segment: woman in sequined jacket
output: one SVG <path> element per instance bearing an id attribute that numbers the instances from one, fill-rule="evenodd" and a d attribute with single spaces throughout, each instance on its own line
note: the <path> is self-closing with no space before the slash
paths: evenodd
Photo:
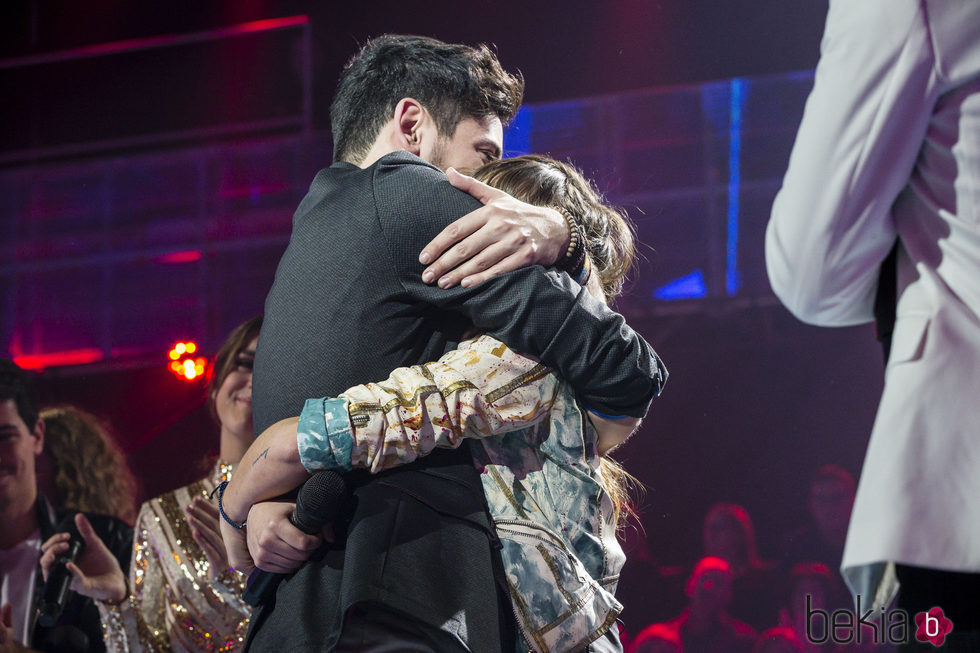
<path id="1" fill-rule="evenodd" d="M 353 387 L 337 398 L 309 400 L 299 420 L 285 420 L 266 431 L 243 459 L 250 469 L 225 490 L 226 509 L 236 510 L 291 488 L 313 471 L 366 469 L 375 474 L 413 461 L 438 447 L 458 447 L 467 442 L 481 475 L 490 513 L 501 545 L 504 570 L 521 639 L 517 649 L 541 651 L 622 650 L 613 624 L 622 607 L 613 594 L 625 556 L 614 535 L 618 514 L 625 504 L 625 472 L 603 454 L 630 434 L 639 421 L 607 421 L 576 401 L 569 386 L 536 360 L 516 353 L 491 336 L 481 335 L 464 342 L 434 363 L 395 370 L 385 382 Z M 481 168 L 474 176 L 529 203 L 557 207 L 580 229 L 589 253 L 588 277 L 580 280 L 599 302 L 616 296 L 634 256 L 632 230 L 620 213 L 602 204 L 593 187 L 574 168 L 544 157 L 529 156 L 495 162 Z M 269 555 L 282 563 L 271 545 Z M 265 451 L 262 464 L 252 467 Z"/>
<path id="2" fill-rule="evenodd" d="M 225 341 L 214 360 L 208 391 L 209 410 L 220 427 L 219 457 L 205 478 L 154 498 L 141 505 L 135 528 L 132 561 L 126 575 L 113 558 L 85 557 L 71 588 L 96 600 L 101 616 L 108 651 L 233 651 L 242 648 L 251 610 L 241 599 L 245 576 L 229 568 L 218 528 L 218 512 L 208 497 L 219 482 L 230 479 L 233 469 L 253 440 L 251 401 L 252 362 L 262 319 L 258 316 L 238 326 Z M 62 547 L 55 547 L 48 556 L 47 565 Z M 103 548 L 88 541 L 89 549 L 99 551 Z"/>

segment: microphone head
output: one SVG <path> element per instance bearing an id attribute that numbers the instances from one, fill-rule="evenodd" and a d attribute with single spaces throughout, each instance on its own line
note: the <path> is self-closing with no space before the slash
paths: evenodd
<path id="1" fill-rule="evenodd" d="M 311 476 L 300 489 L 296 501 L 296 506 L 292 520 L 295 526 L 306 533 L 313 534 L 318 532 L 325 525 L 333 521 L 343 506 L 347 491 L 346 483 L 341 475 L 332 471 L 320 471 Z"/>

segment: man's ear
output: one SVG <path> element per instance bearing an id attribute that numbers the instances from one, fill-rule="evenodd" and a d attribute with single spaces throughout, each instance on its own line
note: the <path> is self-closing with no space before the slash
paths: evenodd
<path id="1" fill-rule="evenodd" d="M 34 455 L 40 455 L 43 451 L 45 431 L 46 425 L 42 418 L 38 418 L 32 431 L 32 436 L 35 437 L 36 441 L 34 445 Z"/>
<path id="2" fill-rule="evenodd" d="M 396 128 L 392 136 L 396 142 L 392 144 L 396 149 L 408 151 L 416 155 L 420 153 L 423 134 L 423 127 L 426 120 L 426 111 L 418 101 L 412 98 L 402 98 L 396 105 L 393 118 Z"/>

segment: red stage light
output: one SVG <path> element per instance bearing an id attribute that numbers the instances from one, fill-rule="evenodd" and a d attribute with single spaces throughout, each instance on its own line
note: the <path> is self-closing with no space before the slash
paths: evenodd
<path id="1" fill-rule="evenodd" d="M 193 358 L 189 355 L 196 352 L 198 348 L 195 342 L 177 342 L 168 353 L 168 357 L 171 361 L 169 365 L 170 369 L 177 377 L 187 381 L 193 381 L 204 376 L 207 369 L 207 360 L 202 357 Z"/>
<path id="2" fill-rule="evenodd" d="M 89 348 L 45 353 L 41 354 L 17 354 L 12 344 L 11 349 L 13 362 L 23 369 L 29 369 L 39 371 L 52 367 L 78 365 L 84 365 L 98 362 L 104 359 L 104 354 L 102 350 L 94 348 Z"/>

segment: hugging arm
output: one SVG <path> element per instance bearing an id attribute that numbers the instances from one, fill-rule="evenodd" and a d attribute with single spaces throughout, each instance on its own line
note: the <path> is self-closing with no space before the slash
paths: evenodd
<path id="1" fill-rule="evenodd" d="M 444 355 L 439 361 L 424 365 L 395 369 L 386 381 L 352 387 L 336 398 L 308 400 L 300 417 L 283 420 L 266 430 L 249 449 L 223 495 L 224 510 L 236 521 L 248 518 L 251 528 L 256 528 L 250 508 L 254 504 L 279 495 L 302 483 L 311 472 L 322 470 L 342 472 L 363 468 L 375 473 L 411 462 L 437 448 L 457 448 L 465 438 L 485 438 L 532 426 L 547 418 L 560 384 L 555 375 L 537 361 L 514 352 L 493 337 L 481 336 Z M 639 418 L 610 421 L 592 416 L 601 452 L 621 443 L 638 426 Z M 243 537 L 230 532 L 243 542 Z"/>
<path id="2" fill-rule="evenodd" d="M 466 214 L 474 207 L 475 199 L 453 188 L 441 173 L 422 163 L 382 164 L 376 170 L 375 188 L 384 243 L 396 275 L 409 298 L 424 304 L 465 316 L 479 330 L 500 339 L 512 349 L 537 357 L 571 385 L 580 401 L 596 414 L 612 417 L 643 417 L 653 397 L 659 393 L 667 377 L 666 368 L 651 347 L 616 314 L 564 273 L 532 266 L 509 272 L 473 286 L 444 289 L 425 284 L 416 253 L 455 216 Z"/>
<path id="3" fill-rule="evenodd" d="M 438 362 L 397 369 L 385 381 L 352 387 L 337 398 L 308 400 L 301 417 L 284 420 L 264 431 L 248 450 L 222 497 L 225 511 L 235 521 L 245 520 L 250 505 L 279 495 L 303 483 L 311 472 L 325 469 L 343 472 L 357 468 L 376 472 L 409 463 L 439 447 L 456 449 L 465 438 L 489 437 L 537 424 L 549 414 L 560 381 L 538 361 L 518 354 L 493 338 L 481 336 L 444 355 Z"/>
<path id="4" fill-rule="evenodd" d="M 353 387 L 337 398 L 309 400 L 301 417 L 280 421 L 262 433 L 248 450 L 223 495 L 222 504 L 227 515 L 235 522 L 249 521 L 249 531 L 236 530 L 224 520 L 221 527 L 230 563 L 238 569 L 250 570 L 254 560 L 264 569 L 287 571 L 291 559 L 297 568 L 318 542 L 286 526 L 283 519 L 257 521 L 259 509 L 268 514 L 266 501 L 302 484 L 312 471 L 323 469 L 339 471 L 361 468 L 376 472 L 413 461 L 438 447 L 457 448 L 464 438 L 488 437 L 533 425 L 548 416 L 559 382 L 539 361 L 517 354 L 495 339 L 484 336 L 462 345 L 431 364 L 396 369 L 386 381 Z"/>

